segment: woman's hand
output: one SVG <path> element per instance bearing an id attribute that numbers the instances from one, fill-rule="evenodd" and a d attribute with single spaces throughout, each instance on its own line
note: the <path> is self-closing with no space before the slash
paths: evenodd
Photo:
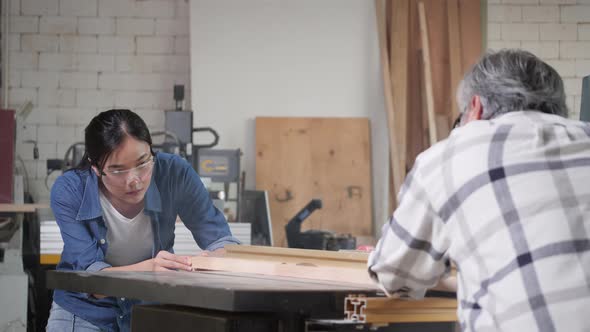
<path id="1" fill-rule="evenodd" d="M 152 267 L 152 271 L 160 271 L 177 270 L 181 270 L 192 271 L 192 262 L 189 256 L 182 256 L 173 254 L 166 251 L 159 251 L 155 258 L 151 259 Z"/>

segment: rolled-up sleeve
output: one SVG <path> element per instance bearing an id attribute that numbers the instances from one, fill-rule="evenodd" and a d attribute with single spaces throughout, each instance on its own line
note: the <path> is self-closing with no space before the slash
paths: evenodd
<path id="1" fill-rule="evenodd" d="M 368 266 L 370 276 L 386 290 L 390 293 L 403 293 L 411 297 L 420 298 L 424 296 L 426 289 L 432 287 L 450 270 L 449 261 L 447 257 L 448 242 L 444 233 L 444 224 L 432 207 L 417 172 L 413 170 L 406 179 L 399 206 L 387 223 L 383 226 L 381 237 L 375 249 L 369 257 Z"/>

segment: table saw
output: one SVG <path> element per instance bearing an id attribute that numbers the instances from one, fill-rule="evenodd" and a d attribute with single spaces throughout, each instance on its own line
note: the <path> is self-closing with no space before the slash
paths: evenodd
<path id="1" fill-rule="evenodd" d="M 219 262 L 225 257 L 212 257 L 208 269 L 215 267 L 216 271 L 119 272 L 49 271 L 47 275 L 47 284 L 49 288 L 142 300 L 158 304 L 134 306 L 131 323 L 132 331 L 154 331 L 163 330 L 188 331 L 198 325 L 208 331 L 284 331 L 323 331 L 322 324 L 330 331 L 346 331 L 347 327 L 359 332 L 361 327 L 377 331 L 377 325 L 370 326 L 369 321 L 342 321 L 347 310 L 358 316 L 346 306 L 357 303 L 371 312 L 365 319 L 377 318 L 380 326 L 389 325 L 388 318 L 397 323 L 418 322 L 422 323 L 445 322 L 434 326 L 437 331 L 453 331 L 456 306 L 455 300 L 437 310 L 435 317 L 428 301 L 415 301 L 408 306 L 402 302 L 395 302 L 396 314 L 383 316 L 383 309 L 374 310 L 375 306 L 383 307 L 383 301 L 365 300 L 375 298 L 380 292 L 375 285 L 357 276 L 349 277 L 338 275 L 336 279 L 330 279 L 330 275 L 343 274 L 339 271 L 351 271 L 355 268 L 366 270 L 365 254 L 250 246 L 228 246 L 226 256 L 230 265 Z M 208 257 L 193 257 L 193 266 L 203 268 Z M 408 329 L 388 329 L 383 331 L 411 331 L 415 324 Z M 344 326 L 342 322 L 351 325 L 342 329 L 333 325 Z M 355 298 L 351 301 L 351 295 L 364 298 L 359 301 Z M 311 269 L 318 269 L 316 273 L 305 273 Z M 436 300 L 436 306 L 440 307 L 440 300 Z"/>

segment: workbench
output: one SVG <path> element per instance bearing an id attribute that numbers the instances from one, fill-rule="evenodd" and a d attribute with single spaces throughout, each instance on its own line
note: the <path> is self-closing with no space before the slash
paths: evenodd
<path id="1" fill-rule="evenodd" d="M 184 271 L 156 272 L 83 272 L 47 271 L 47 288 L 107 295 L 116 297 L 137 299 L 159 303 L 134 306 L 132 317 L 132 331 L 193 331 L 197 325 L 200 331 L 253 332 L 338 331 L 418 331 L 435 330 L 439 332 L 454 331 L 454 319 L 434 317 L 429 309 L 418 309 L 396 324 L 381 328 L 343 321 L 346 296 L 353 294 L 374 297 L 379 293 L 375 288 L 362 285 L 279 276 L 271 276 L 246 273 L 210 271 L 188 272 Z M 329 328 L 321 327 L 323 319 L 328 321 Z M 432 292 L 432 296 L 441 296 L 441 292 Z M 453 293 L 445 296 L 454 297 Z"/>
<path id="2" fill-rule="evenodd" d="M 235 273 L 231 272 L 105 272 L 81 272 L 47 271 L 47 287 L 54 289 L 62 289 L 70 291 L 92 293 L 158 302 L 169 306 L 159 309 L 178 311 L 172 305 L 216 311 L 217 315 L 243 313 L 251 314 L 256 318 L 275 318 L 284 332 L 304 331 L 304 320 L 311 317 L 318 318 L 343 318 L 344 297 L 352 293 L 373 296 L 378 292 L 373 288 L 348 284 L 337 285 L 331 282 L 282 277 Z M 140 306 L 135 306 L 132 317 L 132 331 L 139 331 L 136 327 L 143 323 L 136 320 L 136 310 L 146 310 Z"/>

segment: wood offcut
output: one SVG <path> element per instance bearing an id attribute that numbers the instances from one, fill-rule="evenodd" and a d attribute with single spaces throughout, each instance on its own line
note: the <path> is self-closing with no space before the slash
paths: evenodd
<path id="1" fill-rule="evenodd" d="M 426 298 L 418 300 L 378 297 L 366 297 L 362 295 L 350 295 L 345 298 L 345 314 L 347 319 L 353 321 L 361 323 L 380 324 L 418 322 L 452 322 L 457 321 L 457 300 L 446 298 Z"/>

